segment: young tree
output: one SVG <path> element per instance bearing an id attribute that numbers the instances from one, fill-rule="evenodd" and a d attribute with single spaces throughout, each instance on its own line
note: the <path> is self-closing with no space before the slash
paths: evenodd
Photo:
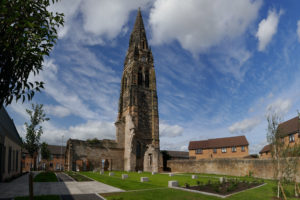
<path id="1" fill-rule="evenodd" d="M 274 177 L 277 181 L 278 182 L 277 187 L 277 195 L 278 199 L 280 195 L 281 175 L 282 167 L 280 162 L 281 158 L 281 154 L 280 152 L 283 146 L 283 142 L 280 138 L 280 130 L 278 130 L 278 126 L 281 120 L 277 113 L 270 111 L 269 109 L 269 113 L 267 116 L 268 125 L 267 134 L 267 140 L 270 145 L 271 143 L 271 150 L 274 166 Z"/>
<path id="2" fill-rule="evenodd" d="M 48 144 L 45 142 L 44 141 L 41 145 L 41 156 L 43 160 L 45 160 L 49 161 L 51 154 L 50 155 L 50 150 L 48 148 Z M 46 171 L 47 169 L 47 163 L 46 165 Z"/>
<path id="3" fill-rule="evenodd" d="M 45 121 L 49 120 L 44 112 L 43 108 L 43 104 L 35 104 L 37 105 L 32 104 L 32 110 L 26 109 L 26 112 L 29 114 L 30 118 L 30 123 L 25 122 L 26 132 L 26 136 L 25 143 L 24 145 L 28 152 L 31 157 L 34 158 L 34 156 L 37 152 L 39 148 L 40 142 L 39 144 L 40 139 L 40 135 L 41 136 L 43 132 L 43 128 L 40 124 Z M 34 169 L 36 169 L 36 164 L 34 161 Z"/>
<path id="4" fill-rule="evenodd" d="M 36 75 L 43 69 L 42 64 L 43 65 L 44 56 L 49 56 L 50 52 L 57 40 L 57 29 L 64 24 L 63 14 L 50 12 L 47 9 L 52 1 L 53 4 L 59 0 L 1 0 L 0 3 L 0 108 L 4 102 L 7 105 L 11 103 L 13 99 L 18 100 L 22 97 L 23 103 L 25 99 L 31 100 L 34 95 L 35 91 L 40 91 L 43 87 L 44 82 L 33 81 L 29 81 L 28 78 L 30 74 Z"/>

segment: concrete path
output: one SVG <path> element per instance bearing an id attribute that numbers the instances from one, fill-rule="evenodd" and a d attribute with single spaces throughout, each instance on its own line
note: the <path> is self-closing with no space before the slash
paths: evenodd
<path id="1" fill-rule="evenodd" d="M 121 189 L 104 184 L 96 181 L 81 182 L 77 182 L 34 182 L 34 195 L 48 195 L 53 194 L 57 195 L 90 194 L 101 193 L 124 192 Z M 28 173 L 18 178 L 11 182 L 7 183 L 0 183 L 0 198 L 10 198 L 18 196 L 28 196 L 28 189 L 29 191 L 28 182 Z"/>

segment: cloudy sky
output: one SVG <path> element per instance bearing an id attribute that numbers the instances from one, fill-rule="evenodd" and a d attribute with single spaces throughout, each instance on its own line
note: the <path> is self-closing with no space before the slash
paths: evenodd
<path id="1" fill-rule="evenodd" d="M 245 135 L 250 143 L 250 153 L 257 153 L 266 143 L 266 117 L 268 110 L 272 109 L 285 120 L 295 117 L 300 106 L 300 1 L 228 0 L 127 0 L 63 0 L 48 9 L 54 11 L 63 12 L 65 16 L 65 26 L 59 30 L 59 39 L 50 57 L 45 58 L 44 71 L 37 77 L 29 78 L 42 80 L 46 83 L 45 90 L 35 96 L 33 102 L 44 104 L 46 112 L 51 120 L 43 124 L 44 130 L 42 140 L 52 144 L 60 144 L 64 135 L 64 142 L 69 138 L 85 139 L 93 137 L 115 139 L 114 123 L 116 119 L 120 85 L 124 60 L 138 7 L 141 7 L 148 39 L 153 51 L 156 72 L 160 122 L 160 133 L 161 149 L 187 150 L 189 140 L 199 140 L 211 138 Z M 21 135 L 25 136 L 23 125 L 28 119 L 25 109 L 30 107 L 30 103 L 14 103 L 7 108 Z"/>

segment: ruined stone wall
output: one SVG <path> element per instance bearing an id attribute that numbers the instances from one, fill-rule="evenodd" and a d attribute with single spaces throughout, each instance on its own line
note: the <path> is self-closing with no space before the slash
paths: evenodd
<path id="1" fill-rule="evenodd" d="M 218 174 L 238 176 L 242 176 L 249 175 L 249 172 L 251 172 L 252 176 L 262 178 L 269 179 L 273 179 L 274 175 L 274 170 L 273 163 L 272 159 L 203 159 L 199 160 L 171 160 L 167 161 L 167 166 L 170 167 L 172 172 L 182 172 L 197 173 Z M 300 180 L 300 159 L 298 159 L 298 172 L 296 177 L 299 182 Z"/>
<path id="2" fill-rule="evenodd" d="M 124 153 L 124 149 L 118 148 L 117 143 L 107 140 L 100 140 L 99 143 L 93 144 L 86 141 L 76 140 L 69 140 L 67 145 L 66 154 L 67 170 L 98 170 L 102 168 L 102 160 L 107 160 L 108 163 L 107 170 L 124 170 L 124 162 L 123 157 Z"/>

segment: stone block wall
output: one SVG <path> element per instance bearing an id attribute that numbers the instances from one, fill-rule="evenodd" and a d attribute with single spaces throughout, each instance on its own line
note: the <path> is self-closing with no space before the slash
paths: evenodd
<path id="1" fill-rule="evenodd" d="M 168 167 L 170 167 L 172 172 L 181 172 L 198 173 L 217 174 L 239 176 L 243 176 L 251 174 L 255 177 L 263 178 L 268 179 L 273 179 L 274 175 L 274 170 L 273 163 L 272 159 L 203 159 L 199 160 L 169 160 L 167 163 Z M 300 181 L 300 159 L 298 158 L 298 172 L 296 176 L 297 181 Z"/>

